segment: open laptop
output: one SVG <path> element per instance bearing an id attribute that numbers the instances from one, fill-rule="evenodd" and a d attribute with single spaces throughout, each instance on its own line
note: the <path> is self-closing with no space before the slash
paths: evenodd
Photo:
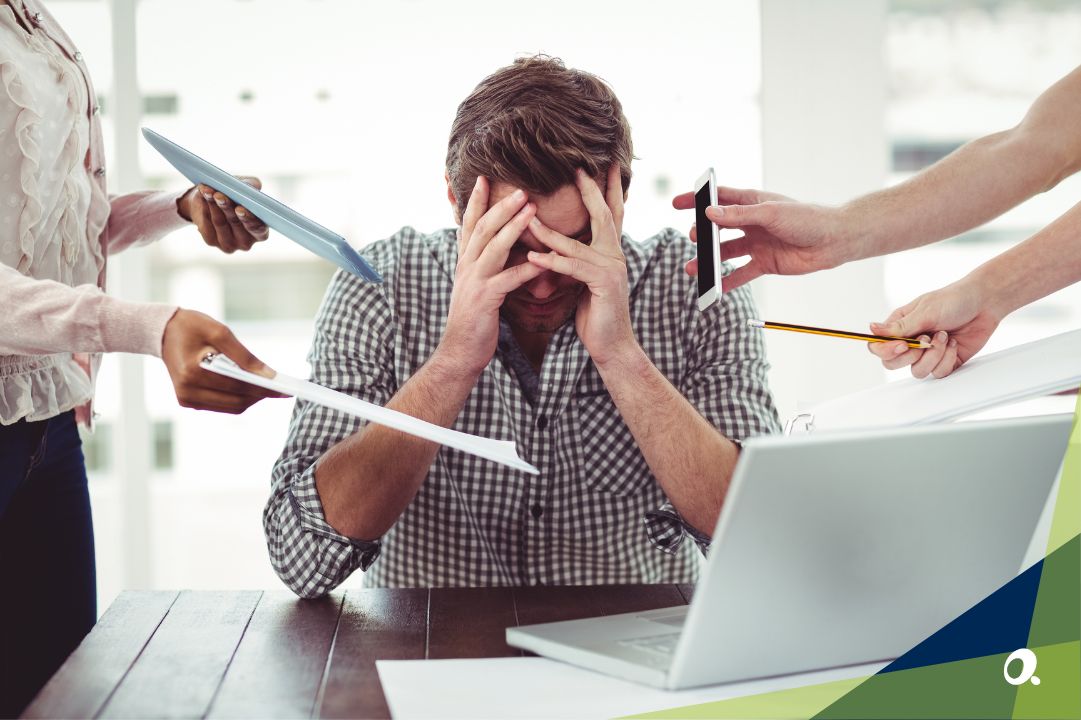
<path id="1" fill-rule="evenodd" d="M 1070 414 L 1043 417 L 788 437 L 758 437 L 745 444 L 718 522 L 708 559 L 690 606 L 507 629 L 507 643 L 555 659 L 657 687 L 677 689 L 891 659 L 898 657 L 1017 575 L 1065 453 L 1072 422 Z"/>

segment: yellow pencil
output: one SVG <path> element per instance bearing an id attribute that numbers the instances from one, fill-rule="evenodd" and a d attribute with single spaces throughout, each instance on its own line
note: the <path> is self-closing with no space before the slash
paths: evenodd
<path id="1" fill-rule="evenodd" d="M 842 338 L 857 340 L 864 342 L 889 342 L 899 340 L 905 342 L 910 348 L 924 349 L 932 347 L 929 343 L 911 338 L 883 336 L 821 328 L 749 319 L 747 325 L 758 328 L 782 330 Z"/>

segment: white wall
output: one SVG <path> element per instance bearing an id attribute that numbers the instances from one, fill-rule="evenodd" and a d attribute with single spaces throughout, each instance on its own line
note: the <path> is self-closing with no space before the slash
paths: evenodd
<path id="1" fill-rule="evenodd" d="M 804 201 L 837 204 L 882 186 L 888 171 L 888 144 L 885 129 L 887 75 L 883 53 L 888 0 L 761 0 L 761 74 L 762 162 L 765 188 Z M 882 261 L 874 259 L 803 277 L 770 277 L 754 281 L 753 288 L 763 319 L 868 332 L 868 323 L 885 317 Z M 777 332 L 765 334 L 772 367 L 771 384 L 785 420 L 802 404 L 822 400 L 883 382 L 883 371 L 862 343 Z"/>

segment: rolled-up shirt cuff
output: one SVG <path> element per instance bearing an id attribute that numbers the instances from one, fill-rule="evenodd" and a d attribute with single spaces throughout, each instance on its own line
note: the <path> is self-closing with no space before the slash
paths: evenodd
<path id="1" fill-rule="evenodd" d="M 367 570 L 380 555 L 382 544 L 380 539 L 364 540 L 347 537 L 338 532 L 327 522 L 315 483 L 315 465 L 313 464 L 294 478 L 287 492 L 288 499 L 303 531 L 333 541 L 328 551 L 334 558 L 327 558 L 327 565 L 321 572 L 338 583 L 356 569 Z"/>
<path id="2" fill-rule="evenodd" d="M 643 517 L 646 533 L 651 543 L 660 550 L 669 554 L 676 554 L 688 536 L 695 542 L 703 553 L 708 552 L 711 544 L 711 538 L 686 522 L 670 502 L 666 502 L 661 508 L 646 512 Z"/>

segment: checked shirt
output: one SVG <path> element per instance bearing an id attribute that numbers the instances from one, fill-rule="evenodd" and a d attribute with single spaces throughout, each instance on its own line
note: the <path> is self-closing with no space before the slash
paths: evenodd
<path id="1" fill-rule="evenodd" d="M 327 449 L 365 426 L 361 419 L 305 401 L 296 402 L 285 447 L 272 472 L 272 492 L 263 516 L 272 565 L 286 584 L 302 597 L 316 597 L 331 591 L 355 570 L 363 569 L 365 586 L 473 586 L 555 584 L 694 583 L 707 537 L 685 525 L 662 491 L 576 333 L 572 319 L 554 334 L 544 358 L 533 400 L 524 393 L 503 344 L 479 379 L 453 429 L 517 443 L 520 455 L 541 470 L 536 477 L 445 447 L 440 449 L 415 499 L 383 538 L 352 539 L 339 534 L 326 521 L 314 480 L 315 463 Z M 631 319 L 636 338 L 653 363 L 713 426 L 733 441 L 778 430 L 777 414 L 766 381 L 767 365 L 760 333 L 745 324 L 757 314 L 747 287 L 729 293 L 703 313 L 696 309 L 696 282 L 682 270 L 694 247 L 675 230 L 666 230 L 642 244 L 622 238 L 628 268 Z M 319 312 L 310 356 L 312 381 L 383 406 L 433 354 L 445 328 L 458 254 L 456 228 L 425 235 L 406 227 L 392 237 L 365 247 L 365 255 L 384 277 L 384 284 L 370 284 L 341 271 L 334 276 Z"/>

